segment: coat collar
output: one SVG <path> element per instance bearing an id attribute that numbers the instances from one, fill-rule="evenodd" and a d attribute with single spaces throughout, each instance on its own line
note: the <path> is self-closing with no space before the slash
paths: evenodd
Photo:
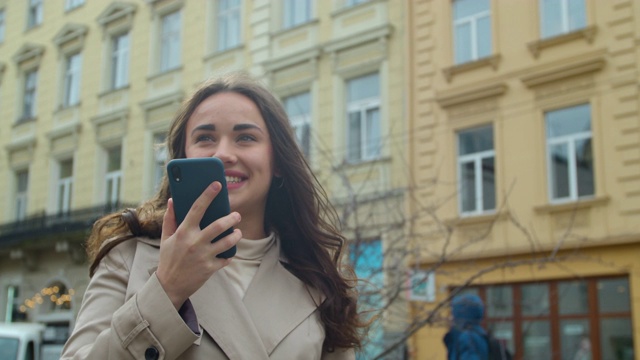
<path id="1" fill-rule="evenodd" d="M 240 298 L 223 269 L 217 272 L 191 297 L 200 325 L 211 336 L 230 359 L 267 359 L 281 341 L 303 321 L 315 312 L 323 297 L 317 290 L 309 288 L 281 265 L 279 239 L 277 245 L 272 247 L 263 259 L 259 268 L 248 288 L 244 298 Z"/>

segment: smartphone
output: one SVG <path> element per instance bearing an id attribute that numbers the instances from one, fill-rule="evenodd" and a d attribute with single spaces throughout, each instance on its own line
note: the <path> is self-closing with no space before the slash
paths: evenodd
<path id="1" fill-rule="evenodd" d="M 183 221 L 195 201 L 212 182 L 219 181 L 222 186 L 221 191 L 214 199 L 206 210 L 199 225 L 202 230 L 216 220 L 230 213 L 230 208 L 227 187 L 224 172 L 224 165 L 220 159 L 212 157 L 210 158 L 188 158 L 171 160 L 167 165 L 167 174 L 169 181 L 170 190 L 174 205 L 176 221 L 178 225 Z M 236 252 L 235 246 L 216 256 L 220 258 L 229 258 L 234 256 Z M 232 233 L 234 228 L 230 228 L 212 240 L 214 242 Z"/>

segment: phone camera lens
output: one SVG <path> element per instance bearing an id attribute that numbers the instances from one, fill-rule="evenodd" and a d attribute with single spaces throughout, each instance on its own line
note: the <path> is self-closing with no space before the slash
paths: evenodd
<path id="1" fill-rule="evenodd" d="M 175 166 L 171 169 L 172 175 L 177 183 L 181 181 L 181 172 L 179 166 Z"/>

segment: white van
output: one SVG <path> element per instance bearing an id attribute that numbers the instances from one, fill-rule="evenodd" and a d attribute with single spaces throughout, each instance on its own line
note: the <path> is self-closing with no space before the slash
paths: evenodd
<path id="1" fill-rule="evenodd" d="M 62 352 L 63 344 L 52 344 L 47 342 L 47 329 L 44 324 L 34 323 L 0 323 L 0 360 L 59 360 Z"/>

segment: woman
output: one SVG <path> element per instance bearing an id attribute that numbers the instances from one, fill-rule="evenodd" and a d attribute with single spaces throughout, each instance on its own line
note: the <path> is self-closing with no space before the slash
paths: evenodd
<path id="1" fill-rule="evenodd" d="M 107 216 L 96 223 L 88 241 L 92 277 L 84 297 L 75 328 L 63 351 L 63 359 L 269 359 L 354 359 L 354 350 L 360 346 L 360 330 L 364 326 L 357 314 L 354 284 L 338 267 L 344 239 L 327 220 L 335 213 L 297 146 L 282 106 L 270 92 L 244 75 L 233 75 L 203 85 L 185 103 L 170 127 L 167 141 L 170 158 L 219 157 L 224 164 L 232 213 L 200 231 L 198 224 L 203 212 L 221 188 L 216 181 L 204 191 L 180 226 L 176 226 L 173 205 L 166 176 L 157 195 L 138 209 Z M 236 245 L 239 249 L 234 259 L 222 259 L 215 256 Z M 214 243 L 209 241 L 233 225 L 236 231 Z"/>

